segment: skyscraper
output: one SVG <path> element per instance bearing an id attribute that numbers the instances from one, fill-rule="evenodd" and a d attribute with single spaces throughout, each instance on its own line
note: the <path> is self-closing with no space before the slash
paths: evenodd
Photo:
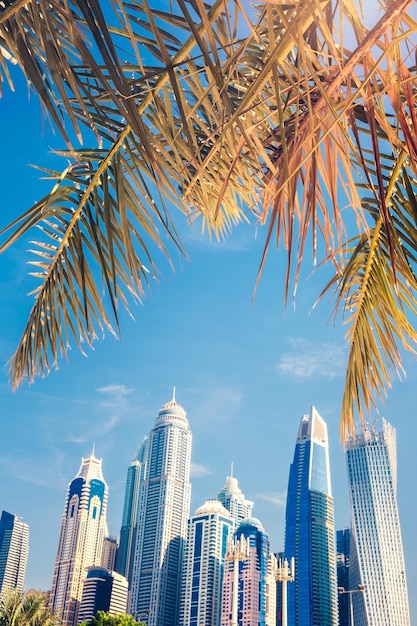
<path id="1" fill-rule="evenodd" d="M 79 606 L 82 596 L 83 582 L 88 566 L 100 564 L 102 555 L 103 541 L 107 535 L 106 512 L 108 493 L 108 488 L 102 474 L 102 460 L 96 459 L 93 452 L 90 457 L 82 460 L 80 468 L 74 479 L 69 483 L 61 525 L 61 529 L 49 603 L 50 609 L 60 617 L 64 626 L 73 626 L 77 624 Z"/>
<path id="2" fill-rule="evenodd" d="M 21 518 L 2 510 L 0 522 L 0 596 L 7 588 L 23 590 L 29 547 L 29 528 L 27 524 L 23 522 Z"/>
<path id="3" fill-rule="evenodd" d="M 133 571 L 131 580 L 129 608 L 130 613 L 141 619 L 146 619 L 148 626 L 178 626 L 180 590 L 184 543 L 186 539 L 191 496 L 190 471 L 191 443 L 192 437 L 185 411 L 176 401 L 174 397 L 161 408 L 151 432 L 144 456 L 144 471 L 138 491 L 137 526 Z"/>
<path id="4" fill-rule="evenodd" d="M 336 555 L 333 500 L 331 486 L 327 426 L 315 408 L 311 407 L 310 413 L 302 417 L 297 438 L 293 462 L 290 469 L 287 497 L 286 514 L 285 553 L 286 559 L 295 558 L 295 581 L 288 586 L 288 623 L 294 626 L 337 626 L 338 617 L 337 604 L 337 588 Z"/>
<path id="5" fill-rule="evenodd" d="M 234 529 L 236 529 L 240 522 L 252 516 L 253 502 L 246 499 L 238 485 L 238 480 L 232 476 L 226 476 L 226 483 L 219 493 L 217 498 L 231 515 L 234 523 Z"/>
<path id="6" fill-rule="evenodd" d="M 144 478 L 145 473 L 148 438 L 145 438 L 131 464 L 128 470 L 126 485 L 119 546 L 117 553 L 115 570 L 124 576 L 131 582 L 133 575 L 133 569 L 134 551 L 136 543 L 139 496 L 139 487 Z"/>
<path id="7" fill-rule="evenodd" d="M 221 626 L 234 625 L 233 606 L 235 588 L 234 586 L 237 578 L 237 626 L 276 626 L 276 583 L 275 579 L 276 557 L 270 552 L 269 539 L 260 521 L 255 518 L 249 518 L 241 522 L 234 534 L 234 541 L 242 542 L 242 537 L 247 543 L 247 557 L 240 560 L 231 560 L 226 557 L 222 597 L 222 615 Z"/>
<path id="8" fill-rule="evenodd" d="M 381 430 L 362 428 L 358 429 L 354 436 L 348 437 L 345 443 L 351 507 L 351 536 L 350 589 L 356 589 L 358 584 L 364 584 L 364 592 L 353 597 L 355 623 L 359 626 L 383 625 L 396 626 L 409 626 L 410 622 L 405 568 L 402 544 L 397 498 L 396 435 L 395 429 L 383 418 Z"/>
<path id="9" fill-rule="evenodd" d="M 180 626 L 220 626 L 221 614 L 221 598 L 224 569 L 224 561 L 228 538 L 233 532 L 233 522 L 230 514 L 218 500 L 209 500 L 202 505 L 191 518 L 188 523 L 188 533 L 185 552 L 180 619 Z"/>

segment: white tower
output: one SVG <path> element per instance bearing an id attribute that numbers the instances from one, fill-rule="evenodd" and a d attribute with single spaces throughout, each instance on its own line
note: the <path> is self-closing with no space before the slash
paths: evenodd
<path id="1" fill-rule="evenodd" d="M 392 626 L 409 626 L 410 622 L 406 578 L 397 499 L 396 471 L 396 433 L 394 428 L 383 419 L 381 431 L 366 428 L 358 430 L 354 437 L 349 437 L 346 442 L 346 452 L 351 508 L 351 526 L 350 589 L 357 589 L 358 585 L 363 585 L 363 593 L 357 593 L 353 599 L 354 625 L 382 624 Z"/>
<path id="2" fill-rule="evenodd" d="M 188 534 L 185 552 L 181 603 L 180 626 L 191 626 L 191 624 L 203 624 L 207 626 L 220 626 L 221 616 L 221 598 L 225 556 L 228 542 L 233 533 L 233 522 L 230 514 L 218 500 L 207 500 L 188 521 Z"/>
<path id="3" fill-rule="evenodd" d="M 61 529 L 50 597 L 49 607 L 56 615 L 60 617 L 64 626 L 73 626 L 77 624 L 79 607 L 82 596 L 83 583 L 87 567 L 101 563 L 103 542 L 107 534 L 106 513 L 108 493 L 108 487 L 102 475 L 102 461 L 96 458 L 93 451 L 90 457 L 82 460 L 80 468 L 74 479 L 69 483 L 66 500 L 64 513 L 62 517 Z"/>
<path id="4" fill-rule="evenodd" d="M 241 521 L 252 516 L 253 502 L 246 499 L 238 485 L 238 480 L 232 475 L 226 477 L 226 483 L 219 493 L 217 498 L 231 515 L 234 523 L 234 528 L 235 530 Z"/>
<path id="5" fill-rule="evenodd" d="M 138 495 L 136 544 L 134 554 L 134 564 L 131 585 L 129 608 L 131 614 L 146 622 L 148 626 L 178 626 L 181 575 L 182 569 L 184 544 L 186 540 L 191 495 L 190 472 L 191 443 L 192 437 L 185 411 L 176 401 L 174 397 L 161 408 L 155 421 L 155 425 L 149 436 L 144 462 L 144 473 L 140 483 Z"/>

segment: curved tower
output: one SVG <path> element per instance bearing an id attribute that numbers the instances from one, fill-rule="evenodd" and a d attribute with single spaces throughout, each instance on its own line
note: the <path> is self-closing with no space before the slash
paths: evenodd
<path id="1" fill-rule="evenodd" d="M 144 470 L 140 482 L 138 494 L 136 542 L 133 560 L 133 569 L 130 582 L 130 613 L 145 621 L 148 626 L 178 626 L 180 589 L 184 542 L 186 538 L 191 496 L 190 471 L 191 445 L 192 437 L 185 411 L 176 401 L 175 396 L 161 408 L 155 421 L 155 425 L 149 436 L 144 461 Z"/>
<path id="2" fill-rule="evenodd" d="M 331 486 L 327 425 L 315 408 L 311 407 L 310 413 L 302 417 L 298 433 L 293 462 L 290 469 L 286 509 L 285 558 L 295 558 L 295 580 L 288 588 L 288 623 L 297 626 L 338 626 L 336 553 L 334 519 L 334 507 Z"/>
<path id="3" fill-rule="evenodd" d="M 62 517 L 61 529 L 56 560 L 49 603 L 50 609 L 60 617 L 64 626 L 75 626 L 78 622 L 78 611 L 82 596 L 83 583 L 88 566 L 100 564 L 104 539 L 107 534 L 106 513 L 108 493 L 108 487 L 102 475 L 102 461 L 95 458 L 93 451 L 90 457 L 82 460 L 80 468 L 77 474 L 68 486 L 64 513 Z"/>

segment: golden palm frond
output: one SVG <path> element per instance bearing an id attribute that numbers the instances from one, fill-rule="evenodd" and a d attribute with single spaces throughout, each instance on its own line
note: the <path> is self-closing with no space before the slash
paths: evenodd
<path id="1" fill-rule="evenodd" d="M 14 384 L 48 369 L 64 353 L 72 334 L 79 344 L 95 337 L 95 328 L 111 325 L 92 265 L 97 265 L 117 324 L 117 302 L 125 302 L 126 287 L 139 295 L 148 276 L 157 274 L 151 246 L 161 247 L 166 233 L 180 246 L 168 208 L 176 207 L 220 237 L 250 212 L 266 226 L 265 249 L 260 272 L 272 238 L 287 248 L 286 299 L 292 275 L 296 284 L 307 245 L 311 245 L 313 261 L 320 253 L 335 265 L 338 306 L 352 310 L 350 335 L 351 349 L 343 411 L 343 428 L 351 427 L 354 406 L 362 416 L 376 394 L 382 395 L 390 381 L 389 364 L 400 369 L 399 342 L 411 347 L 415 339 L 403 307 L 415 308 L 410 258 L 415 251 L 411 222 L 407 225 L 404 211 L 393 211 L 390 203 L 410 206 L 417 175 L 417 125 L 414 107 L 416 89 L 414 52 L 417 27 L 410 11 L 412 0 L 381 1 L 381 16 L 371 29 L 364 26 L 360 6 L 352 0 L 308 0 L 294 3 L 262 2 L 251 16 L 239 2 L 218 0 L 211 6 L 199 0 L 177 0 L 168 12 L 150 7 L 147 0 L 111 0 L 104 13 L 100 0 L 36 0 L 28 1 L 0 5 L 0 80 L 13 84 L 8 60 L 13 59 L 20 65 L 68 146 L 66 156 L 72 163 L 64 172 L 51 174 L 58 182 L 50 194 L 7 229 L 2 250 L 36 224 L 43 234 L 35 249 L 41 282 L 27 327 L 11 365 Z M 353 218 L 359 243 L 352 248 L 344 243 Z M 96 136 L 98 147 L 80 150 L 73 141 Z M 401 184 L 391 178 L 386 165 L 401 173 Z M 364 310 L 374 326 L 363 323 Z M 366 351 L 357 350 L 361 342 L 368 342 Z M 371 201 L 362 204 L 363 195 L 371 195 Z M 71 308 L 64 308 L 73 293 Z"/>

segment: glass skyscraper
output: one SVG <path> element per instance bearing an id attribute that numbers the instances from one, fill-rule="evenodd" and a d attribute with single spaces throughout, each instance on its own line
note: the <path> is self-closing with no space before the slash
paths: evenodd
<path id="1" fill-rule="evenodd" d="M 129 612 L 139 620 L 145 620 L 148 626 L 178 626 L 180 597 L 180 589 L 184 544 L 187 534 L 187 523 L 189 515 L 191 490 L 190 477 L 190 462 L 192 437 L 185 411 L 176 401 L 174 396 L 172 400 L 165 404 L 159 412 L 144 451 L 139 488 L 136 497 L 135 490 L 126 489 L 127 497 L 138 498 L 137 509 L 136 537 L 130 585 Z M 125 510 L 129 509 L 130 503 L 125 501 Z"/>
<path id="2" fill-rule="evenodd" d="M 124 576 L 131 582 L 133 577 L 133 569 L 134 551 L 136 543 L 139 496 L 139 487 L 144 478 L 145 471 L 148 439 L 146 437 L 141 445 L 128 470 L 127 475 L 122 522 L 119 546 L 117 553 L 115 570 Z"/>
<path id="3" fill-rule="evenodd" d="M 23 590 L 29 547 L 29 528 L 27 524 L 23 522 L 21 518 L 2 510 L 0 522 L 0 596 L 7 589 L 14 589 Z"/>
<path id="4" fill-rule="evenodd" d="M 348 437 L 345 444 L 351 507 L 351 545 L 350 568 L 350 589 L 356 589 L 358 584 L 364 585 L 364 593 L 355 593 L 353 597 L 355 625 L 362 626 L 409 626 L 410 622 L 406 578 L 397 499 L 396 430 L 383 419 L 380 432 L 373 428 L 359 428 L 354 436 Z"/>
<path id="5" fill-rule="evenodd" d="M 288 584 L 288 624 L 295 626 L 338 626 L 336 554 L 333 501 L 331 487 L 327 425 L 313 406 L 309 414 L 302 417 L 297 438 L 293 462 L 290 469 L 286 509 L 285 554 L 287 559 L 295 558 L 295 582 Z"/>
<path id="6" fill-rule="evenodd" d="M 64 626 L 75 626 L 78 622 L 78 616 L 79 608 L 82 597 L 83 583 L 88 565 L 101 565 L 103 542 L 107 534 L 106 513 L 108 493 L 108 488 L 102 474 L 102 461 L 96 458 L 93 452 L 90 457 L 82 460 L 80 468 L 74 479 L 69 483 L 62 520 L 57 554 L 49 603 L 49 608 L 61 619 Z"/>
<path id="7" fill-rule="evenodd" d="M 233 522 L 230 514 L 218 500 L 208 500 L 200 507 L 188 522 L 188 534 L 185 552 L 180 621 L 180 626 L 220 626 L 221 616 L 221 599 L 225 557 L 228 539 L 233 533 Z"/>
<path id="8" fill-rule="evenodd" d="M 337 572 L 337 579 L 338 589 L 349 590 L 349 577 L 350 555 L 350 532 L 349 527 L 336 531 Z M 338 597 L 339 619 L 339 626 L 350 626 L 350 601 L 349 594 L 344 593 L 340 593 Z"/>

